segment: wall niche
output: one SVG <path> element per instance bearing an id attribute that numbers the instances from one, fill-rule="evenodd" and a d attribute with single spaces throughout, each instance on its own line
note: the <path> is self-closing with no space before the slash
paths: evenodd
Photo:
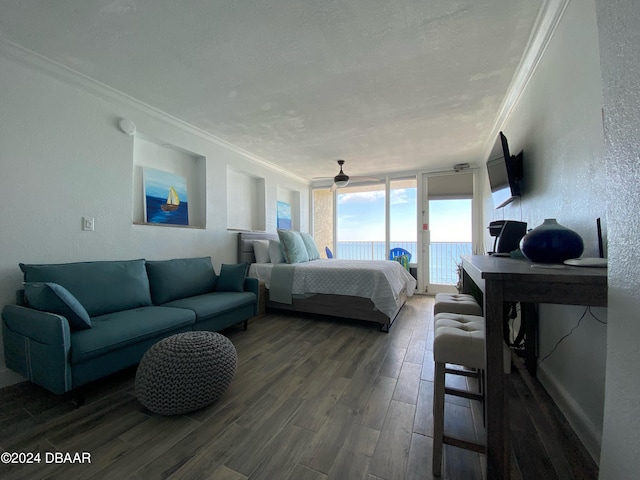
<path id="1" fill-rule="evenodd" d="M 277 201 L 286 203 L 286 204 L 290 205 L 291 213 L 291 230 L 300 230 L 301 225 L 300 218 L 300 212 L 301 196 L 299 191 L 290 189 L 279 185 L 277 187 Z"/>
<path id="2" fill-rule="evenodd" d="M 139 225 L 165 226 L 206 229 L 206 158 L 202 156 L 173 145 L 142 137 L 138 134 L 134 139 L 133 164 L 133 223 Z"/>
<path id="3" fill-rule="evenodd" d="M 266 196 L 265 179 L 261 177 L 256 176 L 244 171 L 238 171 L 228 166 L 227 169 L 227 228 L 230 230 L 249 230 L 264 231 L 266 227 L 266 215 L 265 200 Z"/>

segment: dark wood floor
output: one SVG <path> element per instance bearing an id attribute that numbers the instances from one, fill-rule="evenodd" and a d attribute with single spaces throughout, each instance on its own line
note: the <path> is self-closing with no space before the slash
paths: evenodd
<path id="1" fill-rule="evenodd" d="M 0 478 L 117 479 L 130 478 L 314 480 L 331 479 L 403 480 L 431 478 L 433 368 L 432 353 L 432 297 L 415 296 L 407 303 L 389 334 L 382 333 L 372 324 L 298 316 L 269 314 L 252 322 L 247 332 L 235 328 L 226 332 L 238 351 L 238 371 L 228 391 L 214 405 L 187 415 L 164 417 L 151 413 L 136 400 L 134 388 L 135 368 L 89 386 L 85 405 L 76 409 L 70 395 L 56 396 L 27 382 L 0 390 L 0 450 L 11 452 L 41 452 L 42 463 L 35 465 L 0 465 Z M 513 479 L 597 478 L 597 469 L 537 383 L 515 369 L 511 377 Z M 453 397 L 448 398 L 445 430 L 474 439 L 483 439 L 482 412 L 477 403 Z M 446 446 L 443 479 L 483 479 L 484 456 Z M 90 452 L 91 464 L 45 464 L 45 452 Z"/>

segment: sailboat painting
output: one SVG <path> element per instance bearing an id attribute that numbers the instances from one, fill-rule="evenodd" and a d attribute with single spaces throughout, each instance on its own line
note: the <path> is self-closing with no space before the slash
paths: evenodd
<path id="1" fill-rule="evenodd" d="M 185 178 L 176 174 L 148 167 L 143 167 L 143 176 L 146 222 L 149 223 L 179 225 L 189 225 L 188 210 L 187 183 Z"/>

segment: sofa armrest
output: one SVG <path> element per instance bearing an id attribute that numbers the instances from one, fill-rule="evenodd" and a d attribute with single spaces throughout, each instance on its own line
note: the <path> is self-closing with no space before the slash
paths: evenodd
<path id="1" fill-rule="evenodd" d="M 22 375 L 33 382 L 46 388 L 55 393 L 63 393 L 72 389 L 71 367 L 69 362 L 71 341 L 69 324 L 65 317 L 16 305 L 6 305 L 2 312 L 2 322 L 5 362 L 7 367 Z"/>

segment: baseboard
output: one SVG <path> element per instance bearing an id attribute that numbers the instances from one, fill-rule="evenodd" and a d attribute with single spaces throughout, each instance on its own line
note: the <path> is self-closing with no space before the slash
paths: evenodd
<path id="1" fill-rule="evenodd" d="M 595 462 L 599 465 L 600 454 L 602 438 L 602 431 L 596 427 L 588 417 L 580 406 L 568 393 L 554 375 L 549 372 L 543 365 L 539 365 L 537 372 L 537 378 L 554 401 L 573 429 L 580 440 Z"/>
<path id="2" fill-rule="evenodd" d="M 7 368 L 2 368 L 0 371 L 0 388 L 8 387 L 8 386 L 25 381 L 27 380 L 20 375 L 12 371 Z"/>

